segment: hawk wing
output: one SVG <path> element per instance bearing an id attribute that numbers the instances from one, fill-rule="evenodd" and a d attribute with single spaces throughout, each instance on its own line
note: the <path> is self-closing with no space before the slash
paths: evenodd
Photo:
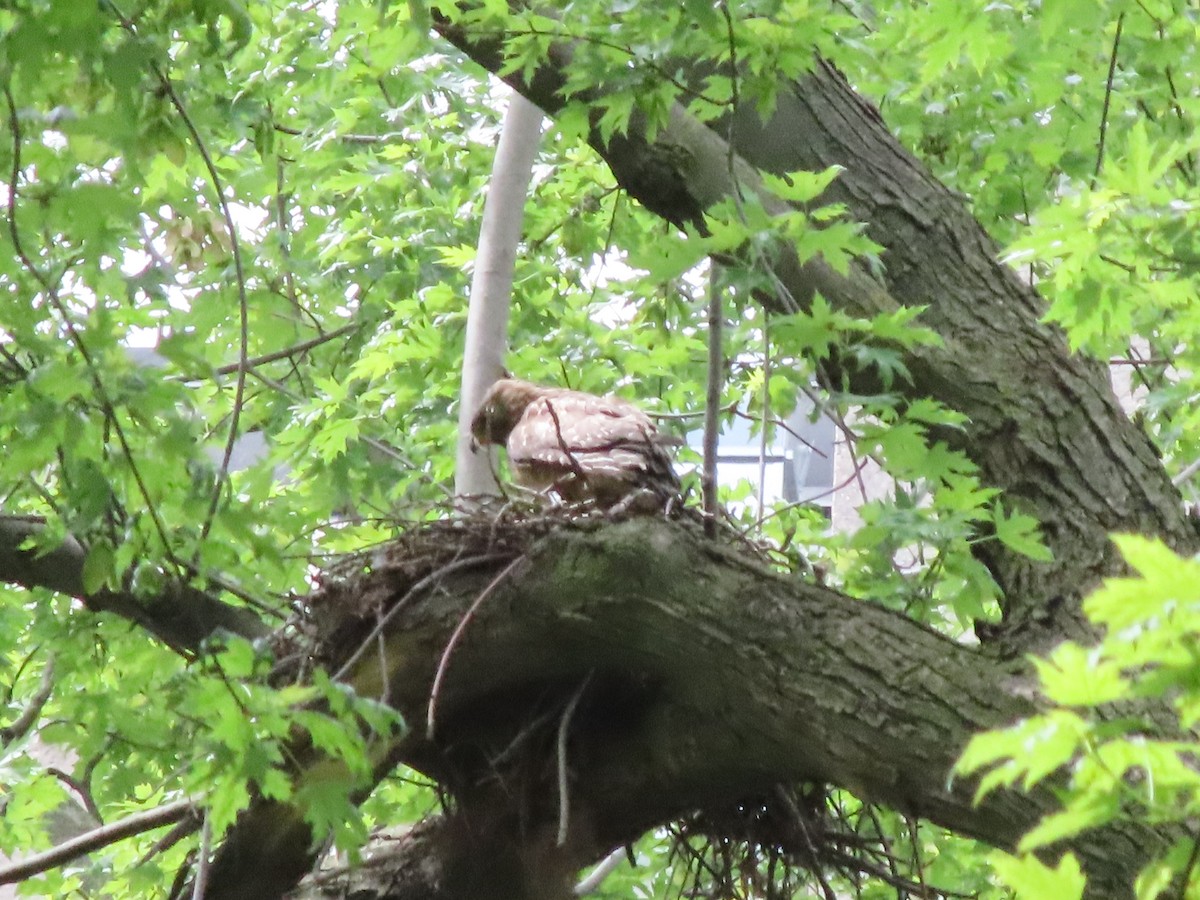
<path id="1" fill-rule="evenodd" d="M 663 497 L 677 494 L 680 486 L 665 448 L 679 442 L 659 433 L 652 420 L 633 404 L 614 397 L 602 397 L 580 392 L 548 390 L 529 405 L 508 438 L 507 449 L 516 482 L 540 490 L 552 488 L 568 500 L 579 500 L 591 497 L 604 504 L 613 504 L 637 489 L 646 488 Z"/>

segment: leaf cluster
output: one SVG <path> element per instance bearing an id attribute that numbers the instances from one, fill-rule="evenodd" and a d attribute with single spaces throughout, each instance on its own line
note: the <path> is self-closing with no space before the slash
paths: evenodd
<path id="1" fill-rule="evenodd" d="M 1200 807 L 1200 780 L 1194 735 L 1200 716 L 1200 562 L 1179 557 L 1157 541 L 1130 535 L 1114 538 L 1135 575 L 1111 579 L 1084 601 L 1088 618 L 1103 630 L 1103 638 L 1094 646 L 1065 641 L 1044 659 L 1034 659 L 1040 690 L 1054 707 L 1006 729 L 975 736 L 964 752 L 958 767 L 965 774 L 980 773 L 977 796 L 981 798 L 1002 785 L 1030 790 L 1050 778 L 1058 788 L 1062 807 L 1046 816 L 1021 839 L 1018 857 L 996 856 L 998 874 L 1025 896 L 1039 896 L 1053 885 L 1055 896 L 1080 897 L 1086 884 L 1077 860 L 1068 855 L 1052 870 L 1031 854 L 1086 830 L 1118 821 L 1184 824 L 1193 821 Z M 1138 898 L 1156 898 L 1193 878 L 1194 838 L 1181 839 L 1166 855 L 1147 866 L 1137 883 Z M 1134 699 L 1145 713 L 1131 715 Z"/>

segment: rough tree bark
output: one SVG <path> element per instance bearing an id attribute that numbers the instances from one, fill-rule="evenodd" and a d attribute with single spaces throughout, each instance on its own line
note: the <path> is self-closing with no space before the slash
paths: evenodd
<path id="1" fill-rule="evenodd" d="M 382 654 L 369 654 L 349 679 L 363 695 L 382 695 L 381 660 L 388 671 L 388 697 L 415 727 L 389 753 L 434 777 L 455 796 L 455 816 L 421 831 L 409 851 L 394 854 L 390 871 L 420 897 L 417 858 L 425 857 L 430 897 L 566 897 L 571 874 L 654 825 L 695 809 L 714 809 L 769 792 L 778 783 L 826 782 L 1007 849 L 1054 803 L 1049 786 L 1030 795 L 1000 790 L 975 807 L 972 782 L 947 776 L 968 736 L 1034 711 L 1022 672 L 887 610 L 775 572 L 694 526 L 643 518 L 589 530 L 561 527 L 524 548 L 522 559 L 480 607 L 454 656 L 438 697 L 437 729 L 432 740 L 423 729 L 434 669 L 464 610 L 507 565 L 504 559 L 440 579 L 436 590 L 406 601 L 402 627 L 390 628 Z M 1071 845 L 1089 870 L 1097 896 L 1121 896 L 1129 875 L 1170 838 L 1147 828 L 1122 827 L 1090 833 Z M 339 587 L 322 606 L 349 610 L 390 604 L 412 579 L 378 563 L 371 575 Z M 555 749 L 544 738 L 560 724 L 567 702 L 583 684 L 582 701 L 570 721 L 568 841 L 558 847 L 559 809 Z M 209 897 L 266 896 L 271 886 L 256 880 L 263 859 L 213 875 L 235 891 Z M 535 749 L 519 768 L 504 762 L 523 741 Z M 335 897 L 346 885 L 335 881 L 324 888 Z"/>

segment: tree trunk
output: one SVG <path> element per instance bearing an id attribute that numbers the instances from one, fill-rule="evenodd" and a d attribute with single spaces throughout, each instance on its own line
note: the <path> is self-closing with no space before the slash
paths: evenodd
<path id="1" fill-rule="evenodd" d="M 510 302 L 516 252 L 521 236 L 525 200 L 541 133 L 542 112 L 517 92 L 513 93 L 504 119 L 485 205 L 468 309 L 458 427 L 455 485 L 456 497 L 498 493 L 493 471 L 494 454 L 487 449 L 473 446 L 469 423 L 489 387 L 504 371 Z"/>

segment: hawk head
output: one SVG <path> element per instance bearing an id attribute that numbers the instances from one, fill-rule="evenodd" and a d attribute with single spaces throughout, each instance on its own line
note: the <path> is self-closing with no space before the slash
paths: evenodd
<path id="1" fill-rule="evenodd" d="M 545 389 L 531 383 L 515 379 L 500 379 L 493 384 L 481 403 L 471 423 L 471 432 L 475 441 L 480 445 L 495 444 L 504 445 L 529 405 L 545 393 Z"/>

